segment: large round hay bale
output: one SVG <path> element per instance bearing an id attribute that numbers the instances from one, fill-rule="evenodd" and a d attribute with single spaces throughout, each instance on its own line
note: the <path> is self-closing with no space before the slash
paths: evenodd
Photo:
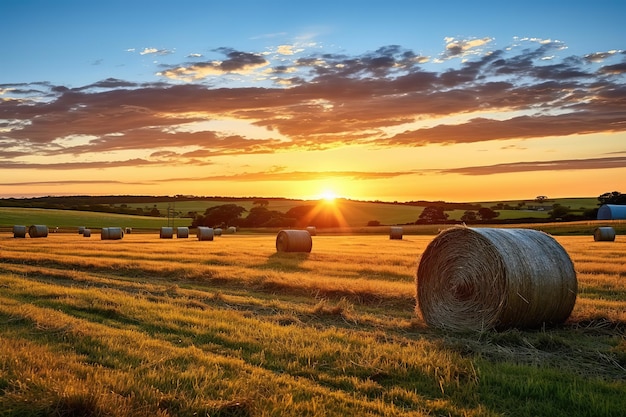
<path id="1" fill-rule="evenodd" d="M 26 226 L 22 225 L 15 225 L 14 224 L 13 229 L 14 238 L 25 238 L 26 236 L 27 230 Z"/>
<path id="2" fill-rule="evenodd" d="M 615 241 L 616 233 L 613 227 L 599 227 L 594 230 L 594 241 Z"/>
<path id="3" fill-rule="evenodd" d="M 575 269 L 569 256 L 562 246 L 548 234 L 531 229 L 504 229 L 455 227 L 442 232 L 429 244 L 421 257 L 417 271 L 417 303 L 416 310 L 430 326 L 455 330 L 471 330 L 521 328 L 532 328 L 565 322 L 574 307 L 577 293 L 577 281 Z"/>
<path id="4" fill-rule="evenodd" d="M 85 228 L 82 233 L 83 237 L 87 237 L 85 238 L 91 237 L 91 230 L 86 228 Z"/>
<path id="5" fill-rule="evenodd" d="M 187 227 L 177 227 L 176 230 L 176 234 L 177 238 L 188 238 L 189 236 L 189 228 Z"/>
<path id="6" fill-rule="evenodd" d="M 394 226 L 390 228 L 390 234 L 389 238 L 392 240 L 402 240 L 403 236 L 403 228 L 398 226 Z"/>
<path id="7" fill-rule="evenodd" d="M 202 226 L 198 226 L 197 231 L 197 237 L 199 241 L 213 241 L 214 237 L 214 232 L 213 228 Z"/>
<path id="8" fill-rule="evenodd" d="M 40 238 L 47 237 L 49 232 L 48 226 L 44 225 L 31 225 L 28 230 L 28 233 L 31 238 Z"/>
<path id="9" fill-rule="evenodd" d="M 316 227 L 314 226 L 310 226 L 306 227 L 306 229 L 309 233 L 312 236 L 316 236 Z"/>
<path id="10" fill-rule="evenodd" d="M 79 226 L 78 229 L 78 234 L 83 234 L 85 229 L 85 227 L 83 226 Z"/>
<path id="11" fill-rule="evenodd" d="M 306 230 L 280 230 L 276 239 L 276 248 L 278 252 L 311 252 L 312 246 L 312 239 L 310 233 Z"/>
<path id="12" fill-rule="evenodd" d="M 101 240 L 119 240 L 123 238 L 124 236 L 124 232 L 121 227 L 108 227 L 106 228 L 102 228 L 101 231 Z"/>
<path id="13" fill-rule="evenodd" d="M 160 230 L 160 238 L 163 239 L 169 239 L 173 238 L 174 232 L 174 231 L 173 227 L 161 227 Z"/>

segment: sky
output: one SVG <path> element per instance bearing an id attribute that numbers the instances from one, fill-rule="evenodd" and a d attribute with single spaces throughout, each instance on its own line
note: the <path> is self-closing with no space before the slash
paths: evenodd
<path id="1" fill-rule="evenodd" d="M 67 1 L 2 0 L 0 10 L 0 197 L 67 195 L 170 195 L 279 197 L 309 199 L 332 195 L 359 200 L 406 201 L 422 200 L 473 201 L 532 199 L 541 194 L 550 197 L 596 197 L 606 192 L 626 190 L 626 1 L 404 1 L 320 0 L 313 2 L 283 1 Z"/>

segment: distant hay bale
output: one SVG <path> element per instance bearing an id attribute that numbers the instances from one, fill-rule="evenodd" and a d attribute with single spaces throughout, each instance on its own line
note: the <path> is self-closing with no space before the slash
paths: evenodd
<path id="1" fill-rule="evenodd" d="M 221 236 L 223 231 L 221 228 L 214 228 L 214 235 L 217 236 Z"/>
<path id="2" fill-rule="evenodd" d="M 45 225 L 31 225 L 28 230 L 28 233 L 31 238 L 43 238 L 48 236 L 49 230 L 47 226 Z"/>
<path id="3" fill-rule="evenodd" d="M 616 235 L 616 233 L 613 227 L 599 227 L 594 230 L 594 241 L 615 241 Z"/>
<path id="4" fill-rule="evenodd" d="M 311 252 L 312 246 L 312 239 L 310 233 L 306 230 L 282 230 L 277 234 L 276 245 L 277 252 Z"/>
<path id="5" fill-rule="evenodd" d="M 402 240 L 403 236 L 403 227 L 394 226 L 390 228 L 390 234 L 389 238 L 392 240 Z"/>
<path id="6" fill-rule="evenodd" d="M 124 232 L 121 227 L 108 227 L 106 228 L 102 228 L 101 231 L 101 240 L 119 240 L 123 238 L 124 236 Z"/>
<path id="7" fill-rule="evenodd" d="M 577 281 L 575 269 L 569 256 L 562 246 L 548 234 L 531 229 L 504 229 L 455 227 L 442 232 L 429 244 L 421 257 L 417 271 L 417 303 L 416 310 L 430 326 L 454 330 L 471 330 L 521 328 L 532 328 L 565 322 L 574 307 L 577 293 Z"/>
<path id="8" fill-rule="evenodd" d="M 20 225 L 15 225 L 14 224 L 13 229 L 14 238 L 25 238 L 26 236 L 27 230 L 26 226 Z"/>
<path id="9" fill-rule="evenodd" d="M 187 227 L 177 227 L 176 230 L 176 234 L 177 238 L 188 238 L 189 236 L 189 228 Z"/>
<path id="10" fill-rule="evenodd" d="M 160 230 L 160 238 L 163 239 L 169 239 L 173 238 L 174 232 L 174 231 L 173 227 L 161 227 Z"/>
<path id="11" fill-rule="evenodd" d="M 92 230 L 84 228 L 83 233 L 82 232 L 83 237 L 91 237 L 91 231 Z"/>
<path id="12" fill-rule="evenodd" d="M 197 237 L 199 241 L 213 241 L 214 237 L 214 229 L 209 227 L 199 226 L 198 225 L 197 232 Z"/>
<path id="13" fill-rule="evenodd" d="M 131 234 L 132 232 L 132 227 L 126 227 L 125 229 L 125 233 L 127 234 Z"/>
<path id="14" fill-rule="evenodd" d="M 237 229 L 236 227 L 232 226 L 231 226 L 227 228 L 227 233 L 232 234 L 236 233 Z"/>
<path id="15" fill-rule="evenodd" d="M 314 226 L 310 226 L 306 227 L 306 229 L 309 233 L 312 236 L 316 236 L 316 227 Z"/>
<path id="16" fill-rule="evenodd" d="M 80 226 L 79 228 L 78 226 L 78 234 L 84 234 L 85 227 L 84 226 Z"/>

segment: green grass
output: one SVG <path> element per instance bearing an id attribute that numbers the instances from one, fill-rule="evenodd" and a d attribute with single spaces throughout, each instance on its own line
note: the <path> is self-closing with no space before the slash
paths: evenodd
<path id="1" fill-rule="evenodd" d="M 312 253 L 276 254 L 273 235 L 229 235 L 208 243 L 190 239 L 160 240 L 157 235 L 129 235 L 120 241 L 104 241 L 57 233 L 44 239 L 0 237 L 0 414 L 7 417 L 38 416 L 304 416 L 618 416 L 626 409 L 626 265 L 617 261 L 626 255 L 625 241 L 595 243 L 587 236 L 558 238 L 575 263 L 579 281 L 579 297 L 569 322 L 554 328 L 471 333 L 451 333 L 429 328 L 414 314 L 415 272 L 419 256 L 433 237 L 413 235 L 396 242 L 384 236 L 315 236 Z"/>

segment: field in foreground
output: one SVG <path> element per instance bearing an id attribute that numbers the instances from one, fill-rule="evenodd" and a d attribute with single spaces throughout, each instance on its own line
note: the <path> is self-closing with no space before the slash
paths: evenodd
<path id="1" fill-rule="evenodd" d="M 407 236 L 402 240 L 389 240 L 387 236 L 315 236 L 312 254 L 276 254 L 274 235 L 244 236 L 231 234 L 206 243 L 191 239 L 160 239 L 153 234 L 128 235 L 121 241 L 100 241 L 98 236 L 88 239 L 76 234 L 54 234 L 42 239 L 15 239 L 6 234 L 0 235 L 0 408 L 3 416 L 191 416 L 418 415 L 473 416 L 624 416 L 626 396 L 626 241 L 620 235 L 615 242 L 594 242 L 591 236 L 556 237 L 574 260 L 579 280 L 579 297 L 569 322 L 554 329 L 459 334 L 430 329 L 414 314 L 415 275 L 418 259 L 433 236 Z"/>

